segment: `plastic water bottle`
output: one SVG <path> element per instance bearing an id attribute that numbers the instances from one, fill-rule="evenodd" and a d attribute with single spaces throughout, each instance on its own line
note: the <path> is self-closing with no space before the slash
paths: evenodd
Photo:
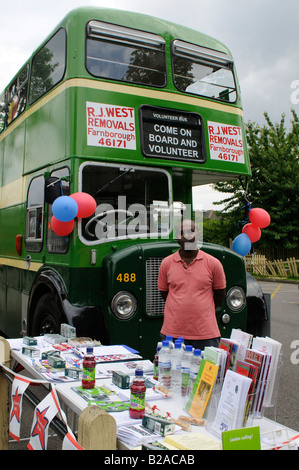
<path id="1" fill-rule="evenodd" d="M 181 341 L 182 345 L 182 350 L 185 350 L 184 337 L 178 337 L 177 340 Z"/>
<path id="2" fill-rule="evenodd" d="M 171 389 L 173 393 L 177 394 L 181 394 L 181 383 L 182 377 L 181 373 L 182 359 L 183 350 L 182 348 L 182 344 L 180 341 L 176 340 L 175 342 L 174 349 L 172 352 L 171 375 Z"/>
<path id="3" fill-rule="evenodd" d="M 169 347 L 169 342 L 167 341 L 162 341 L 162 347 L 159 352 L 159 382 L 164 386 L 169 389 L 170 389 L 171 381 L 171 357 Z"/>
<path id="4" fill-rule="evenodd" d="M 156 353 L 153 362 L 153 378 L 157 380 L 158 380 L 159 374 L 159 352 L 162 346 L 162 344 L 160 341 L 157 346 Z"/>
<path id="5" fill-rule="evenodd" d="M 189 385 L 190 393 L 193 389 L 193 387 L 197 377 L 200 366 L 202 360 L 201 351 L 200 349 L 194 349 L 193 351 L 193 355 L 191 359 L 190 372 L 190 387 Z"/>
<path id="6" fill-rule="evenodd" d="M 192 351 L 193 349 L 191 345 L 186 345 L 182 357 L 182 379 L 181 392 L 182 396 L 184 396 L 188 395 L 189 390 L 190 370 L 191 363 L 191 359 L 193 355 Z"/>
<path id="7" fill-rule="evenodd" d="M 169 348 L 170 350 L 174 349 L 173 337 L 169 335 L 167 336 L 166 337 L 166 341 L 170 342 L 169 343 Z"/>

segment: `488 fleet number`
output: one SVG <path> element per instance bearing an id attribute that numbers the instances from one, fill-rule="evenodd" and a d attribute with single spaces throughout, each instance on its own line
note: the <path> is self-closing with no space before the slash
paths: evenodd
<path id="1" fill-rule="evenodd" d="M 119 273 L 117 277 L 116 278 L 117 281 L 122 282 L 136 282 L 136 274 L 134 273 Z"/>

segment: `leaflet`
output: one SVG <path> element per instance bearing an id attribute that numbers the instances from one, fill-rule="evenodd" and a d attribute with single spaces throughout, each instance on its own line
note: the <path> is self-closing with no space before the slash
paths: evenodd
<path id="1" fill-rule="evenodd" d="M 247 403 L 249 390 L 252 380 L 244 376 L 230 370 L 227 370 L 217 410 L 216 417 L 212 426 L 212 430 L 220 437 L 222 432 L 242 427 Z"/>

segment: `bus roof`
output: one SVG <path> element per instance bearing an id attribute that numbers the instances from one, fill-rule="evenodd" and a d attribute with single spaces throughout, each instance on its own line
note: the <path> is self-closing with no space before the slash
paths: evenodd
<path id="1" fill-rule="evenodd" d="M 80 7 L 70 11 L 61 22 L 60 25 L 65 25 L 71 18 L 81 18 L 83 22 L 87 22 L 92 19 L 98 19 L 109 23 L 120 24 L 124 26 L 135 28 L 138 25 L 137 29 L 145 31 L 149 31 L 163 36 L 167 35 L 170 40 L 173 38 L 184 40 L 225 52 L 231 55 L 229 49 L 222 43 L 216 39 L 210 36 L 193 29 L 162 19 L 148 15 L 129 11 L 108 8 L 96 7 Z"/>
<path id="2" fill-rule="evenodd" d="M 57 31 L 59 27 L 72 28 L 74 22 L 84 24 L 91 20 L 100 20 L 106 22 L 134 28 L 138 25 L 138 29 L 144 31 L 148 31 L 159 35 L 170 41 L 175 38 L 216 50 L 224 52 L 232 57 L 230 50 L 221 42 L 210 36 L 193 29 L 162 19 L 148 15 L 124 10 L 99 7 L 79 7 L 72 10 L 57 24 L 53 30 L 46 35 L 44 39 L 32 53 L 27 60 L 12 78 L 5 88 L 6 89 L 15 79 L 26 62 L 30 61 L 43 44 L 47 42 L 53 35 Z"/>

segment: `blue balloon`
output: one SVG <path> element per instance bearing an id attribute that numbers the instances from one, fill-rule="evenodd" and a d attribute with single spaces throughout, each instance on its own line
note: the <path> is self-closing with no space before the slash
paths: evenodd
<path id="1" fill-rule="evenodd" d="M 68 196 L 61 196 L 56 199 L 55 200 L 52 206 L 52 211 L 54 216 L 60 221 L 64 222 L 68 222 L 75 218 L 78 212 L 78 205 L 76 201 L 72 198 Z"/>
<path id="2" fill-rule="evenodd" d="M 232 248 L 233 250 L 242 256 L 243 256 L 247 255 L 250 251 L 251 247 L 251 241 L 247 234 L 243 233 L 239 235 L 233 240 Z"/>

